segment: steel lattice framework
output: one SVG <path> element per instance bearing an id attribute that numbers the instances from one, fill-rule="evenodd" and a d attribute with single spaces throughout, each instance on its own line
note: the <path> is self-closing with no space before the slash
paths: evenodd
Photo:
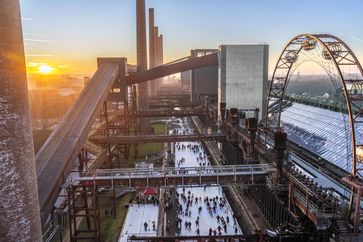
<path id="1" fill-rule="evenodd" d="M 325 69 L 330 79 L 334 74 L 343 94 L 347 107 L 351 136 L 352 168 L 351 173 L 352 177 L 356 177 L 359 170 L 363 170 L 358 166 L 363 164 L 363 160 L 359 154 L 362 149 L 363 144 L 357 143 L 357 132 L 358 126 L 363 126 L 363 120 L 362 116 L 363 110 L 363 69 L 355 55 L 345 42 L 334 36 L 327 34 L 302 34 L 293 38 L 285 47 L 280 56 L 275 68 L 271 81 L 267 103 L 266 122 L 267 127 L 274 129 L 280 127 L 281 112 L 285 103 L 284 97 L 288 83 L 295 70 L 299 65 L 299 58 L 304 58 L 305 53 L 313 52 L 317 53 L 313 60 L 309 60 L 315 62 Z M 335 74 L 325 66 L 330 65 L 333 67 Z"/>

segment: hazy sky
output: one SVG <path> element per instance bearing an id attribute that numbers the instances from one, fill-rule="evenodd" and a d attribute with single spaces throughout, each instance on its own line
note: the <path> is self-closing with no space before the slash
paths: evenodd
<path id="1" fill-rule="evenodd" d="M 272 72 L 279 53 L 287 42 L 294 36 L 301 33 L 328 33 L 336 35 L 346 41 L 363 64 L 363 0 L 316 0 L 312 1 L 270 0 L 146 0 L 146 7 L 155 7 L 155 21 L 164 37 L 164 61 L 170 61 L 188 55 L 190 49 L 201 48 L 216 48 L 221 44 L 258 43 L 264 42 L 270 44 L 269 72 Z M 21 0 L 24 38 L 28 64 L 30 71 L 40 63 L 45 63 L 55 68 L 61 73 L 70 73 L 89 74 L 93 73 L 96 67 L 96 57 L 108 56 L 127 57 L 129 63 L 135 63 L 136 46 L 135 48 L 135 0 Z"/>

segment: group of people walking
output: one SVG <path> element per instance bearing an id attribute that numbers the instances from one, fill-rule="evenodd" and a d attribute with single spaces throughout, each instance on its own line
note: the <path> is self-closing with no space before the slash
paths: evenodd
<path id="1" fill-rule="evenodd" d="M 240 230 L 236 220 L 220 187 L 206 186 L 203 187 L 185 187 L 176 189 L 174 205 L 177 216 L 175 221 L 176 229 L 176 235 L 206 235 L 213 236 L 231 234 L 238 234 Z M 202 172 L 211 165 L 207 155 L 201 142 L 176 142 L 174 146 L 176 161 L 175 167 L 191 166 L 200 167 Z M 192 130 L 185 127 L 183 127 L 174 132 L 179 134 L 192 133 Z"/>
<path id="2" fill-rule="evenodd" d="M 222 195 L 218 195 L 210 197 L 208 196 L 199 196 L 193 193 L 193 189 L 187 190 L 183 187 L 181 192 L 176 192 L 176 208 L 178 216 L 176 222 L 177 234 L 179 235 L 183 228 L 187 231 L 192 231 L 194 226 L 196 236 L 197 235 L 200 235 L 200 229 L 202 221 L 200 220 L 201 216 L 205 216 L 205 214 L 202 214 L 203 209 L 206 209 L 211 217 L 216 220 L 218 226 L 214 228 L 211 227 L 209 230 L 209 235 L 212 236 L 220 235 L 228 233 L 228 228 L 233 222 L 233 230 L 236 235 L 239 231 L 235 216 L 230 217 L 228 211 L 226 198 Z M 193 214 L 192 210 L 193 207 L 197 207 L 198 214 Z M 195 217 L 197 218 L 192 222 Z"/>

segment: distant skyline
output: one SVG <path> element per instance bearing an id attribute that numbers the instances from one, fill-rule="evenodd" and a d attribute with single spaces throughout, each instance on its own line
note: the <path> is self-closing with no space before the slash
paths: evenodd
<path id="1" fill-rule="evenodd" d="M 155 7 L 155 23 L 159 28 L 159 32 L 164 35 L 164 61 L 168 62 L 188 55 L 190 49 L 203 48 L 217 48 L 222 44 L 265 43 L 270 44 L 269 65 L 270 76 L 278 57 L 287 42 L 296 35 L 302 33 L 327 33 L 336 35 L 344 40 L 353 50 L 362 64 L 363 60 L 363 16 L 361 12 L 363 8 L 363 1 L 357 0 L 340 1 L 336 0 L 297 1 L 279 0 L 272 1 L 264 0 L 249 1 L 239 0 L 146 0 L 146 8 Z M 91 75 L 96 70 L 96 57 L 127 57 L 130 64 L 136 64 L 135 0 L 64 0 L 60 1 L 38 0 L 21 0 L 21 4 L 26 56 L 29 73 L 37 73 L 39 65 L 49 65 L 55 73 L 66 74 L 82 74 Z M 319 74 L 318 70 L 312 70 L 310 74 Z"/>

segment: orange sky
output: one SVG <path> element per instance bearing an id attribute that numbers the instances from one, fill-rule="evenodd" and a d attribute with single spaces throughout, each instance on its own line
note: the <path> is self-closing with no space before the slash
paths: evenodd
<path id="1" fill-rule="evenodd" d="M 289 39 L 300 33 L 328 33 L 336 35 L 346 41 L 363 63 L 363 31 L 361 25 L 363 18 L 361 12 L 363 2 L 356 0 L 345 0 L 344 5 L 345 11 L 341 11 L 341 4 L 340 0 L 322 1 L 315 1 L 313 7 L 309 4 L 299 4 L 299 12 L 309 12 L 308 16 L 302 17 L 296 17 L 296 4 L 288 0 L 274 1 L 267 1 L 209 0 L 207 5 L 205 1 L 185 0 L 146 0 L 146 8 L 155 7 L 155 22 L 164 37 L 164 57 L 165 63 L 188 55 L 190 49 L 203 48 L 217 48 L 221 44 L 236 44 L 264 42 L 270 45 L 269 62 L 269 73 L 271 74 L 281 50 Z M 21 0 L 24 39 L 28 71 L 30 74 L 39 72 L 38 68 L 42 63 L 54 68 L 53 73 L 64 74 L 75 74 L 92 75 L 96 68 L 96 57 L 127 57 L 129 63 L 135 64 L 136 43 L 135 24 L 135 0 L 85 1 L 64 0 L 60 1 L 38 0 Z M 341 18 L 331 17 L 333 15 Z M 311 70 L 316 73 L 320 71 Z"/>

